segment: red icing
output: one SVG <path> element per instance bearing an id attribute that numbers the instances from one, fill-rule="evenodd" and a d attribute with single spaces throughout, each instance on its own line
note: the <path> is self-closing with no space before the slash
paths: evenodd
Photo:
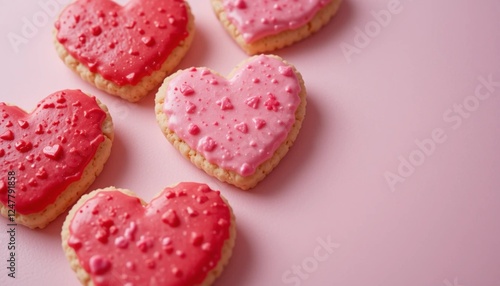
<path id="1" fill-rule="evenodd" d="M 57 39 L 73 57 L 88 67 L 90 71 L 99 73 L 106 79 L 119 85 L 136 84 L 144 77 L 159 69 L 169 55 L 188 35 L 187 27 L 188 19 L 186 4 L 181 0 L 131 0 L 124 7 L 110 0 L 77 0 L 66 8 L 61 14 L 55 25 L 57 31 Z"/>
<path id="2" fill-rule="evenodd" d="M 147 205 L 143 206 L 138 198 L 129 196 L 117 191 L 102 192 L 87 201 L 79 208 L 71 222 L 68 245 L 75 250 L 80 263 L 90 275 L 95 285 L 126 285 L 130 282 L 134 285 L 154 285 L 175 286 L 198 285 L 205 279 L 208 272 L 216 266 L 221 257 L 222 248 L 229 235 L 229 229 L 231 218 L 229 208 L 221 198 L 218 191 L 212 191 L 206 185 L 195 183 L 181 183 L 175 187 L 167 188 Z M 103 233 L 106 237 L 106 241 L 95 237 L 95 233 Z M 114 233 L 109 228 L 117 229 Z M 109 222 L 103 225 L 102 221 Z"/>
<path id="3" fill-rule="evenodd" d="M 0 111 L 2 115 L 0 122 L 0 134 L 6 134 L 10 136 L 0 136 L 0 149 L 5 153 L 1 156 L 0 173 L 0 182 L 5 183 L 8 171 L 16 171 L 16 211 L 24 215 L 40 212 L 55 201 L 58 196 L 66 189 L 69 184 L 80 179 L 84 169 L 93 157 L 99 145 L 104 139 L 101 129 L 101 125 L 107 114 L 100 109 L 95 99 L 88 96 L 77 90 L 65 90 L 50 95 L 40 102 L 35 110 L 28 114 L 16 106 L 9 106 L 0 102 Z M 7 206 L 8 198 L 6 190 L 0 190 L 0 202 Z M 12 121 L 20 124 L 8 124 Z M 79 120 L 70 120 L 77 117 Z"/>

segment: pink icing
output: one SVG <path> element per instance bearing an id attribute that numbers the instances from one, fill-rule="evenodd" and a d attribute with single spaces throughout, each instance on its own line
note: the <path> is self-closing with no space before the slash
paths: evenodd
<path id="1" fill-rule="evenodd" d="M 148 204 L 143 206 L 137 197 L 132 197 L 115 190 L 102 192 L 85 202 L 74 215 L 69 228 L 68 246 L 74 250 L 81 265 L 90 276 L 96 286 L 114 285 L 158 285 L 173 286 L 200 285 L 207 275 L 217 264 L 221 258 L 224 243 L 230 236 L 231 213 L 229 208 L 220 196 L 220 192 L 211 190 L 207 185 L 195 183 L 181 183 L 177 186 L 167 188 Z"/>
<path id="2" fill-rule="evenodd" d="M 199 152 L 211 163 L 244 176 L 252 175 L 258 166 L 271 157 L 279 146 L 283 143 L 295 121 L 295 113 L 300 101 L 299 95 L 301 88 L 297 78 L 291 68 L 278 59 L 262 55 L 253 58 L 238 70 L 230 80 L 226 79 L 204 68 L 184 70 L 171 80 L 167 88 L 164 111 L 168 117 L 168 127 L 191 147 Z M 186 90 L 191 91 L 187 95 Z"/>
<path id="3" fill-rule="evenodd" d="M 296 29 L 308 23 L 316 14 L 321 9 L 330 3 L 332 0 L 297 0 L 293 1 L 285 0 L 260 0 L 256 1 L 244 0 L 223 0 L 223 6 L 228 18 L 241 34 L 246 42 L 250 43 L 267 36 L 277 34 L 284 31 Z"/>

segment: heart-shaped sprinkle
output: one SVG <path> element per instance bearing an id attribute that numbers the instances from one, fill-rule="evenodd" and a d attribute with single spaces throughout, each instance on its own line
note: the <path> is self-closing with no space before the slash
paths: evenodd
<path id="1" fill-rule="evenodd" d="M 60 194 L 72 183 L 81 179 L 83 170 L 94 156 L 101 142 L 105 140 L 101 126 L 106 117 L 106 113 L 100 108 L 95 99 L 88 96 L 77 90 L 65 90 L 50 95 L 40 102 L 32 113 L 27 113 L 17 107 L 0 103 L 0 155 L 1 159 L 0 170 L 0 184 L 6 184 L 8 171 L 15 171 L 16 185 L 15 209 L 17 213 L 24 215 L 38 213 L 54 203 Z M 5 207 L 9 201 L 7 190 L 3 188 L 0 192 L 0 201 Z"/>
<path id="2" fill-rule="evenodd" d="M 57 144 L 53 146 L 48 146 L 43 149 L 43 151 L 44 155 L 51 159 L 56 160 L 61 156 L 62 152 L 62 147 L 58 144 Z"/>
<path id="3" fill-rule="evenodd" d="M 188 35 L 188 10 L 185 2 L 181 0 L 130 0 L 124 7 L 111 0 L 77 0 L 68 6 L 60 15 L 55 25 L 57 32 L 57 39 L 72 56 L 87 67 L 90 71 L 99 73 L 103 78 L 121 86 L 129 84 L 135 85 L 144 77 L 159 69 L 171 53 Z"/>
<path id="4" fill-rule="evenodd" d="M 205 185 L 196 183 L 181 183 L 177 186 L 166 188 L 147 205 L 129 191 L 110 188 L 96 191 L 82 198 L 71 211 L 64 224 L 62 234 L 63 246 L 72 265 L 78 264 L 74 270 L 81 274 L 81 268 L 85 273 L 85 281 L 91 280 L 94 285 L 210 285 L 202 282 L 212 279 L 221 272 L 231 253 L 234 242 L 235 227 L 230 208 L 221 197 L 218 191 L 213 191 Z"/>

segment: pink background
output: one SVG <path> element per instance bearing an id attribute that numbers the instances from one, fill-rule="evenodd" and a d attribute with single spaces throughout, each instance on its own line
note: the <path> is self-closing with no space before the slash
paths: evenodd
<path id="1" fill-rule="evenodd" d="M 421 1 L 401 0 L 397 11 L 383 27 L 375 23 L 372 11 L 378 12 L 395 0 L 346 0 L 337 16 L 320 32 L 307 40 L 277 52 L 300 69 L 308 89 L 307 116 L 295 145 L 277 168 L 251 192 L 244 192 L 213 179 L 189 163 L 165 140 L 155 121 L 152 94 L 138 104 L 131 104 L 108 95 L 83 82 L 59 60 L 52 45 L 51 30 L 55 15 L 45 22 L 40 4 L 51 0 L 29 1 L 0 0 L 0 59 L 4 67 L 0 100 L 16 104 L 30 111 L 44 96 L 61 89 L 79 88 L 100 98 L 110 108 L 115 124 L 116 137 L 111 156 L 102 174 L 93 184 L 92 189 L 114 185 L 133 190 L 148 201 L 165 186 L 181 181 L 199 181 L 221 190 L 233 207 L 237 220 L 238 235 L 233 256 L 224 272 L 214 285 L 282 285 L 487 286 L 500 285 L 500 111 L 500 86 L 493 87 L 490 98 L 478 100 L 474 96 L 481 76 L 500 82 L 500 2 L 495 0 L 471 1 L 461 0 Z M 61 249 L 60 230 L 65 214 L 44 229 L 36 231 L 17 226 L 17 276 L 15 280 L 7 277 L 7 220 L 0 220 L 0 281 L 0 285 L 79 285 Z M 214 16 L 208 1 L 190 1 L 196 19 L 197 33 L 193 46 L 180 67 L 206 66 L 226 74 L 246 56 L 225 33 Z M 24 16 L 31 21 L 38 15 L 38 31 L 17 48 L 9 42 L 8 33 L 22 34 Z M 407 170 L 392 190 L 385 177 L 388 171 L 398 175 L 400 159 L 418 164 L 414 170 Z M 439 142 L 423 158 L 416 141 L 430 143 L 433 132 L 442 132 Z M 321 249 L 321 240 L 336 242 L 336 248 L 329 253 Z M 359 49 L 348 58 L 341 47 L 354 46 L 357 39 Z M 359 30 L 369 29 L 371 37 L 360 43 Z M 465 104 L 467 114 L 453 112 L 454 104 Z M 70 0 L 54 0 L 59 9 Z M 303 274 L 294 274 L 294 265 L 301 267 Z"/>

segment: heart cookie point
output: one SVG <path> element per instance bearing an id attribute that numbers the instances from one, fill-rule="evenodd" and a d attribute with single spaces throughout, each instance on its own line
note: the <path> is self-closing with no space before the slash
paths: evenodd
<path id="1" fill-rule="evenodd" d="M 78 277 L 83 281 L 91 281 L 96 285 L 124 285 L 131 283 L 142 285 L 149 285 L 153 282 L 157 285 L 209 285 L 222 270 L 231 255 L 235 237 L 235 224 L 231 209 L 220 195 L 203 184 L 193 183 L 181 183 L 177 186 L 167 188 L 156 196 L 149 204 L 144 204 L 128 190 L 109 188 L 95 191 L 83 197 L 71 210 L 63 226 L 62 238 L 64 249 L 73 266 L 77 264 L 76 272 L 85 275 Z M 108 237 L 106 242 L 99 240 L 95 234 L 102 232 Z"/>
<path id="2" fill-rule="evenodd" d="M 189 155 L 191 161 L 211 175 L 225 173 L 216 177 L 245 189 L 259 181 L 274 168 L 286 151 L 277 152 L 284 144 L 288 144 L 285 149 L 289 148 L 295 139 L 305 112 L 305 88 L 300 75 L 294 68 L 279 57 L 261 55 L 250 58 L 233 71 L 231 78 L 227 79 L 206 68 L 197 68 L 181 71 L 166 79 L 164 84 L 157 94 L 156 103 L 157 119 L 168 140 L 176 146 L 185 145 L 178 149 L 195 151 L 195 155 Z M 189 86 L 193 93 L 187 98 L 182 91 L 184 86 Z M 239 183 L 234 180 L 252 181 L 252 183 Z M 210 164 L 201 163 L 200 159 L 205 160 Z"/>

